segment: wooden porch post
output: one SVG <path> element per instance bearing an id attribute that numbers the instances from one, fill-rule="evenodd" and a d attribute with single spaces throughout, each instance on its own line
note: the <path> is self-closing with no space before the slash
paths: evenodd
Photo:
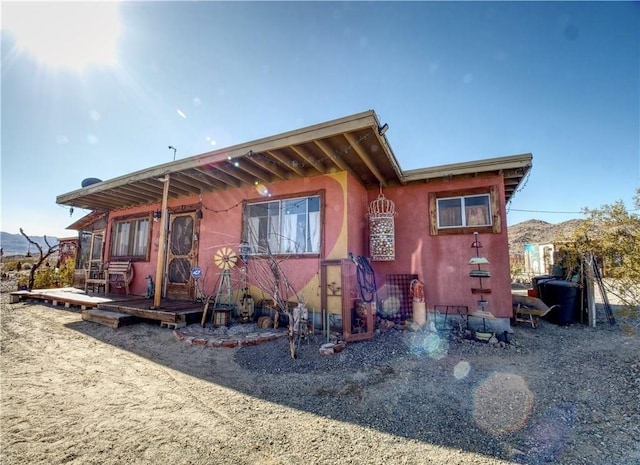
<path id="1" fill-rule="evenodd" d="M 167 204 L 170 180 L 169 174 L 166 174 L 162 181 L 164 183 L 163 190 L 163 194 L 161 210 L 161 219 L 158 254 L 156 272 L 156 283 L 153 308 L 159 308 L 164 285 L 164 275 L 166 248 L 168 223 L 168 211 Z"/>

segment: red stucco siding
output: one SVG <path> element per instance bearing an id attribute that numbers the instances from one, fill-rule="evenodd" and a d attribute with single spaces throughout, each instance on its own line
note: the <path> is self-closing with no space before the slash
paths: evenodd
<path id="1" fill-rule="evenodd" d="M 470 289 L 477 286 L 477 279 L 470 278 L 468 260 L 476 251 L 470 247 L 473 240 L 473 230 L 460 234 L 431 236 L 430 232 L 428 196 L 430 192 L 498 186 L 501 223 L 506 224 L 503 181 L 500 176 L 484 177 L 444 182 L 434 182 L 383 189 L 385 197 L 395 202 L 397 214 L 395 221 L 395 260 L 387 262 L 372 262 L 377 282 L 382 284 L 386 274 L 417 274 L 425 285 L 428 308 L 438 305 L 466 305 L 472 310 L 477 308 L 477 297 L 471 294 Z M 320 257 L 290 258 L 282 262 L 282 268 L 297 292 L 306 288 L 304 298 L 311 307 L 319 308 L 319 272 L 321 259 L 347 258 L 348 252 L 367 257 L 369 252 L 367 211 L 369 203 L 377 198 L 379 191 L 368 191 L 351 175 L 343 173 L 279 182 L 268 186 L 272 198 L 300 194 L 309 195 L 322 192 L 325 198 L 322 253 Z M 196 197 L 169 201 L 169 209 L 176 209 L 184 205 L 202 210 L 203 216 L 200 222 L 197 264 L 203 271 L 203 277 L 199 284 L 210 295 L 214 290 L 220 273 L 214 263 L 214 254 L 223 246 L 238 251 L 242 230 L 242 202 L 264 199 L 255 189 L 244 188 Z M 481 253 L 489 259 L 491 276 L 487 283 L 492 290 L 488 310 L 498 317 L 510 318 L 512 313 L 507 231 L 503 225 L 501 233 L 481 233 L 479 238 L 483 245 Z M 153 222 L 150 261 L 134 263 L 135 276 L 131 291 L 135 294 L 144 295 L 146 288 L 145 275 L 155 275 L 161 222 Z M 110 247 L 110 229 L 113 218 L 158 210 L 160 205 L 149 205 L 110 213 L 106 250 Z"/>
<path id="2" fill-rule="evenodd" d="M 466 305 L 471 310 L 477 309 L 478 296 L 471 295 L 470 289 L 478 284 L 477 278 L 469 278 L 472 267 L 467 263 L 476 251 L 470 247 L 474 239 L 472 228 L 465 234 L 444 235 L 434 236 L 430 235 L 428 196 L 430 192 L 465 189 L 499 185 L 502 224 L 506 224 L 506 213 L 504 207 L 504 191 L 501 177 L 469 178 L 471 179 L 444 183 L 432 183 L 385 189 L 384 194 L 386 198 L 394 201 L 397 213 L 395 220 L 395 238 L 396 252 L 394 262 L 372 262 L 377 282 L 384 282 L 385 274 L 417 274 L 424 283 L 428 309 L 438 305 Z M 479 239 L 483 246 L 481 252 L 491 263 L 487 266 L 492 276 L 483 283 L 492 289 L 492 294 L 486 297 L 490 304 L 488 308 L 497 317 L 511 318 L 512 312 L 507 230 L 503 227 L 501 233 L 492 233 L 480 234 Z M 369 201 L 375 200 L 379 192 L 369 192 Z"/>

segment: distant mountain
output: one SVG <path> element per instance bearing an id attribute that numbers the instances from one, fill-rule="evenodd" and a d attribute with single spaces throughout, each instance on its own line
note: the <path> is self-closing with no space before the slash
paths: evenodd
<path id="1" fill-rule="evenodd" d="M 4 256 L 26 255 L 29 250 L 33 255 L 38 253 L 37 247 L 30 245 L 28 241 L 20 234 L 12 234 L 4 232 L 0 232 L 0 247 L 2 247 Z M 45 251 L 49 249 L 46 244 L 43 236 L 29 236 L 31 240 L 41 245 Z M 51 246 L 55 245 L 59 242 L 56 237 L 51 237 L 47 236 L 47 240 Z"/>
<path id="2" fill-rule="evenodd" d="M 570 237 L 572 233 L 584 220 L 577 219 L 555 224 L 551 224 L 544 221 L 533 219 L 513 225 L 508 228 L 509 244 L 509 249 L 510 253 L 524 253 L 524 244 L 540 244 L 549 243 L 555 241 L 560 241 Z"/>

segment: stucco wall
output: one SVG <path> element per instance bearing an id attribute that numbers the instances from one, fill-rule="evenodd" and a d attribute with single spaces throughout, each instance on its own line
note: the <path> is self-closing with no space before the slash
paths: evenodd
<path id="1" fill-rule="evenodd" d="M 350 232 L 346 222 L 347 192 L 347 173 L 342 173 L 277 183 L 268 186 L 272 198 L 301 194 L 308 195 L 324 193 L 324 233 L 322 246 L 323 258 L 316 257 L 283 259 L 280 264 L 284 273 L 299 296 L 307 302 L 310 308 L 316 310 L 320 308 L 319 277 L 320 261 L 324 258 L 343 258 L 347 256 Z M 205 294 L 215 294 L 220 272 L 214 262 L 215 253 L 222 247 L 228 247 L 238 253 L 242 230 L 242 201 L 270 200 L 260 194 L 257 189 L 237 189 L 202 196 L 202 200 L 198 196 L 168 201 L 168 210 L 179 209 L 183 206 L 189 209 L 200 209 L 203 213 L 198 232 L 199 237 L 197 263 L 203 272 L 198 284 Z M 131 289 L 133 295 L 144 295 L 146 291 L 145 276 L 151 274 L 155 279 L 158 256 L 161 221 L 152 222 L 152 241 L 149 261 L 139 261 L 134 263 L 135 274 Z M 106 251 L 109 256 L 111 224 L 115 218 L 159 210 L 161 205 L 148 205 L 110 213 L 106 237 Z M 269 272 L 256 263 L 248 266 L 248 280 L 255 298 L 268 298 L 267 294 L 261 296 L 252 273 L 265 273 Z M 238 287 L 239 270 L 232 270 L 234 287 Z M 355 202 L 367 202 L 364 198 Z"/>
<path id="2" fill-rule="evenodd" d="M 504 190 L 501 178 L 496 176 L 441 183 L 430 183 L 383 190 L 385 197 L 394 201 L 397 213 L 395 220 L 395 241 L 396 249 L 395 260 L 390 262 L 372 262 L 378 283 L 384 283 L 385 274 L 418 274 L 420 280 L 424 282 L 428 309 L 438 305 L 466 305 L 471 310 L 478 309 L 477 301 L 479 297 L 471 294 L 471 287 L 478 287 L 478 279 L 468 277 L 472 267 L 467 263 L 477 250 L 470 248 L 474 238 L 472 229 L 466 234 L 430 236 L 428 196 L 430 192 L 437 192 L 498 185 L 500 196 L 504 200 Z M 480 253 L 491 261 L 487 268 L 491 273 L 491 278 L 483 280 L 483 286 L 492 288 L 492 293 L 485 298 L 489 301 L 488 310 L 497 316 L 507 318 L 512 317 L 511 290 L 507 232 L 504 226 L 500 233 L 479 234 L 479 239 L 483 246 Z M 379 192 L 369 192 L 369 201 L 375 200 Z M 506 224 L 505 209 L 501 206 L 502 225 Z"/>
<path id="3" fill-rule="evenodd" d="M 471 178 L 459 181 L 436 182 L 384 189 L 385 197 L 395 202 L 397 214 L 395 221 L 395 261 L 372 263 L 379 286 L 383 285 L 386 274 L 417 274 L 424 283 L 429 309 L 436 305 L 466 305 L 472 310 L 477 309 L 478 296 L 471 295 L 470 287 L 478 287 L 478 280 L 468 276 L 472 268 L 467 262 L 476 252 L 470 247 L 473 240 L 473 229 L 464 234 L 430 236 L 428 193 L 497 185 L 499 189 L 502 223 L 506 225 L 506 213 L 504 209 L 504 190 L 501 177 L 497 176 Z M 276 183 L 267 187 L 273 198 L 302 193 L 309 195 L 323 191 L 325 196 L 323 257 L 289 258 L 281 262 L 282 269 L 300 297 L 304 299 L 312 310 L 318 311 L 320 307 L 320 260 L 347 258 L 348 254 L 368 256 L 368 220 L 366 216 L 369 203 L 377 198 L 379 191 L 365 191 L 362 185 L 346 172 Z M 238 251 L 242 228 L 242 202 L 266 199 L 255 189 L 246 188 L 184 199 L 169 201 L 169 209 L 178 208 L 182 205 L 199 206 L 203 213 L 199 231 L 198 264 L 204 272 L 199 284 L 206 294 L 214 294 L 220 272 L 214 263 L 214 254 L 223 246 Z M 480 252 L 490 260 L 491 279 L 484 280 L 484 286 L 492 288 L 488 309 L 496 316 L 510 318 L 512 314 L 507 231 L 503 225 L 501 233 L 481 233 L 479 239 L 484 245 Z M 145 275 L 155 276 L 159 245 L 160 222 L 153 222 L 151 261 L 134 263 L 136 273 L 132 288 L 133 294 L 144 295 L 146 288 Z M 110 214 L 110 225 L 113 217 L 158 210 L 160 205 L 151 205 Z M 107 230 L 107 251 L 110 245 L 110 226 Z M 253 287 L 254 298 L 261 298 Z M 253 279 L 249 268 L 249 283 Z"/>

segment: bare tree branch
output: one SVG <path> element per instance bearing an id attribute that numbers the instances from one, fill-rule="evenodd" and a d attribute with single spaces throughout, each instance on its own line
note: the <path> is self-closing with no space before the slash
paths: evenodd
<path id="1" fill-rule="evenodd" d="M 47 246 L 48 250 L 45 252 L 40 244 L 31 239 L 28 235 L 25 234 L 22 228 L 19 229 L 20 233 L 29 243 L 33 245 L 38 249 L 39 253 L 39 259 L 31 269 L 28 282 L 28 290 L 31 291 L 34 285 L 36 272 L 49 256 L 58 251 L 60 244 L 50 245 L 45 234 L 44 239 L 45 243 Z"/>

